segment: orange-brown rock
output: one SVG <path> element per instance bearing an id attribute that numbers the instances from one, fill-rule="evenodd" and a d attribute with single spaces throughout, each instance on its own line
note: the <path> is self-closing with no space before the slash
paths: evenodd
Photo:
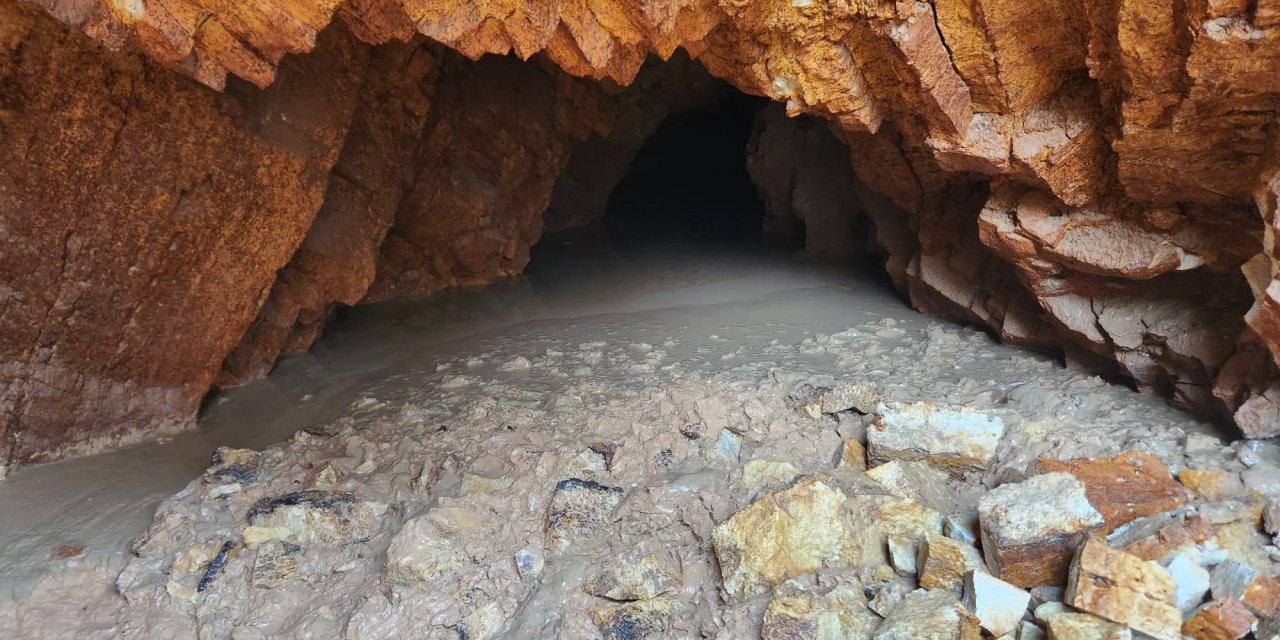
<path id="1" fill-rule="evenodd" d="M 1090 536 L 1079 549 L 1071 565 L 1065 600 L 1071 606 L 1127 626 L 1137 631 L 1162 640 L 1180 640 L 1182 614 L 1173 601 L 1176 584 L 1169 572 L 1154 562 L 1144 561 L 1123 552 L 1111 549 L 1103 539 Z"/>
<path id="2" fill-rule="evenodd" d="M 1224 599 L 1211 602 L 1198 609 L 1182 626 L 1182 633 L 1198 640 L 1237 640 L 1249 634 L 1257 622 L 1256 618 L 1241 602 L 1230 599 Z"/>
<path id="3" fill-rule="evenodd" d="M 1154 531 L 1125 543 L 1119 549 L 1143 560 L 1162 562 L 1180 550 L 1214 540 L 1217 534 L 1213 526 L 1197 515 L 1184 519 L 1175 519 L 1160 527 L 1154 527 Z"/>
<path id="4" fill-rule="evenodd" d="M 110 53 L 30 6 L 0 1 L 0 249 L 0 457 L 0 468 L 15 462 L 41 462 L 190 425 L 223 357 L 241 340 L 277 275 L 298 248 L 323 200 L 330 171 L 345 137 L 369 51 L 340 27 L 327 31 L 311 56 L 286 59 L 268 90 L 257 92 L 235 81 L 218 95 L 134 53 Z"/>
<path id="5" fill-rule="evenodd" d="M 1199 470 L 1193 469 L 1182 469 L 1178 474 L 1178 480 L 1198 497 L 1208 500 L 1221 500 L 1243 491 L 1243 484 L 1238 474 L 1220 469 Z"/>
<path id="6" fill-rule="evenodd" d="M 996 576 L 1009 583 L 1025 588 L 1063 584 L 1067 579 L 1068 569 L 1079 545 L 1089 532 L 1104 525 L 1103 516 L 1087 501 L 1084 485 L 1071 475 L 1064 473 L 1048 473 L 1032 477 L 1019 483 L 1001 485 L 984 496 L 977 505 L 981 533 L 982 549 L 987 565 Z"/>
<path id="7" fill-rule="evenodd" d="M 203 0 L 0 0 L 0 302 L 0 465 L 47 460 L 189 424 L 208 386 L 263 375 L 281 351 L 304 348 L 314 340 L 334 306 L 485 281 L 522 269 L 566 174 L 598 164 L 578 202 L 603 203 L 633 152 L 674 103 L 647 99 L 646 59 L 684 53 L 740 90 L 784 104 L 787 114 L 822 118 L 848 147 L 860 212 L 871 222 L 891 277 L 920 310 L 986 326 L 1010 343 L 1050 349 L 1205 414 L 1232 420 L 1250 437 L 1280 436 L 1280 271 L 1276 244 L 1280 193 L 1280 11 L 1268 2 L 934 0 L 843 3 L 716 0 L 508 0 L 262 0 L 250 3 Z"/>
<path id="8" fill-rule="evenodd" d="M 1042 472 L 1067 472 L 1083 482 L 1088 500 L 1105 518 L 1104 532 L 1109 532 L 1138 518 L 1174 510 L 1188 502 L 1188 492 L 1172 478 L 1167 467 L 1151 454 L 1130 451 L 1108 458 L 1060 460 L 1042 458 L 1034 465 Z"/>

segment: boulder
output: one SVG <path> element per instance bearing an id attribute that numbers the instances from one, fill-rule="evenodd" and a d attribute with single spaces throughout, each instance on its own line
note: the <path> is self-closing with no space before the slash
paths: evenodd
<path id="1" fill-rule="evenodd" d="M 978 510 L 984 556 L 993 574 L 1010 583 L 1027 589 L 1044 584 L 1062 584 L 1066 579 L 1067 570 L 1078 544 L 1088 531 L 1103 526 L 1105 520 L 1086 497 L 1084 484 L 1068 473 L 1049 473 L 1030 478 L 1022 482 L 1002 485 L 991 491 L 980 500 Z"/>

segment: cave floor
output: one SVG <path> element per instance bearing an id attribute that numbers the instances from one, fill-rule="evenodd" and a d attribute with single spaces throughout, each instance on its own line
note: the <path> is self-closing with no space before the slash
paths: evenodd
<path id="1" fill-rule="evenodd" d="M 1133 450 L 1151 453 L 1175 471 L 1190 466 L 1244 471 L 1240 446 L 1224 445 L 1212 428 L 1152 398 L 1063 367 L 1049 358 L 997 344 L 981 332 L 928 318 L 908 309 L 885 283 L 841 265 L 753 251 L 696 247 L 622 251 L 581 241 L 539 250 L 527 274 L 498 284 L 345 311 L 311 352 L 284 359 L 268 379 L 221 392 L 207 404 L 199 428 L 159 443 L 18 471 L 0 486 L 0 601 L 0 632 L 5 637 L 195 637 L 353 637 L 496 637 L 590 637 L 609 632 L 611 602 L 583 591 L 607 592 L 595 570 L 630 549 L 653 549 L 673 571 L 671 588 L 625 615 L 659 624 L 663 637 L 753 637 L 768 598 L 721 598 L 720 567 L 711 549 L 710 529 L 770 490 L 838 465 L 845 439 L 862 440 L 876 408 L 863 399 L 827 409 L 807 400 L 825 389 L 858 388 L 875 397 L 871 403 L 974 411 L 1002 422 L 1004 431 L 993 460 L 941 488 L 940 512 L 968 512 L 991 486 L 1021 478 L 1034 459 L 1092 457 Z M 1256 486 L 1280 476 L 1267 448 L 1249 460 Z M 234 448 L 209 467 L 216 447 Z M 612 515 L 597 523 L 600 499 Z"/>

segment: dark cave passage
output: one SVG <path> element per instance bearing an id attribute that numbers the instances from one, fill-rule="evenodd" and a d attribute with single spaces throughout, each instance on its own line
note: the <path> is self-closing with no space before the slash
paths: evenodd
<path id="1" fill-rule="evenodd" d="M 761 239 L 765 207 L 747 169 L 747 153 L 756 114 L 764 101 L 729 90 L 710 107 L 669 117 L 641 147 L 628 170 L 609 198 L 602 223 L 611 241 L 619 246 L 668 241 L 730 243 L 755 242 Z"/>

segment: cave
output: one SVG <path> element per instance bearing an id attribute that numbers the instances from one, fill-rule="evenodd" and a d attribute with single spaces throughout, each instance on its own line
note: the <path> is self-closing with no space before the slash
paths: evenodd
<path id="1" fill-rule="evenodd" d="M 623 178 L 611 193 L 601 221 L 612 242 L 759 242 L 763 233 L 764 207 L 747 170 L 747 149 L 759 103 L 740 94 L 731 94 L 702 112 L 674 115 L 667 118 L 637 152 Z"/>
<path id="2" fill-rule="evenodd" d="M 687 0 L 472 3 L 456 1 L 0 0 L 0 542 L 0 638 L 764 638 L 1274 638 L 1280 631 L 1280 278 L 1275 248 L 1280 159 L 1280 9 L 1268 3 L 1016 3 L 1005 0 L 838 3 Z"/>

